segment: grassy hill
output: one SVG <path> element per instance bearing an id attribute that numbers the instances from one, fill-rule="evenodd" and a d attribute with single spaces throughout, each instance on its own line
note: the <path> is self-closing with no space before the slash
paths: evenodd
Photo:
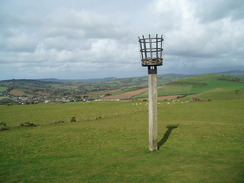
<path id="1" fill-rule="evenodd" d="M 235 71 L 230 71 L 219 73 L 217 74 L 228 75 L 238 77 L 244 77 L 244 71 L 238 70 L 233 70 Z"/>
<path id="2" fill-rule="evenodd" d="M 139 111 L 143 109 L 144 110 L 148 108 L 145 104 L 132 108 L 132 103 L 129 109 L 128 106 L 129 104 L 121 102 L 78 102 L 76 103 L 50 104 L 21 105 L 5 106 L 0 106 L 0 117 L 1 115 L 0 123 L 2 122 L 6 123 L 11 127 L 18 127 L 21 123 L 28 122 L 32 122 L 38 125 L 46 125 L 57 122 L 61 121 L 66 122 L 70 122 L 72 117 L 75 117 L 77 121 L 93 121 L 93 120 L 109 118 L 121 115 L 128 115 Z"/>
<path id="3" fill-rule="evenodd" d="M 10 129 L 0 131 L 0 182 L 8 183 L 17 182 L 58 182 L 149 182 L 176 182 L 189 183 L 200 182 L 215 183 L 244 182 L 243 135 L 244 126 L 243 122 L 244 116 L 243 110 L 244 106 L 244 78 L 220 74 L 208 74 L 186 77 L 159 76 L 159 87 L 158 92 L 159 96 L 176 95 L 181 94 L 185 96 L 180 102 L 172 102 L 158 101 L 158 143 L 160 150 L 153 152 L 148 151 L 148 106 L 147 101 L 114 102 L 110 101 L 96 102 L 55 103 L 51 104 L 20 105 L 0 106 L 0 129 Z M 123 94 L 140 89 L 147 86 L 147 77 L 131 78 L 118 79 L 110 78 L 103 82 L 82 83 L 77 81 L 61 82 L 54 79 L 47 81 L 19 80 L 0 81 L 0 91 L 3 95 L 11 93 L 15 95 L 28 95 L 32 97 L 36 95 L 53 95 L 62 97 L 72 95 L 90 95 L 98 96 L 117 88 L 111 94 Z M 188 102 L 193 96 L 205 101 L 212 99 L 208 102 Z M 134 98 L 146 97 L 148 93 L 144 93 Z"/>
<path id="4" fill-rule="evenodd" d="M 231 87 L 229 88 L 217 88 L 207 91 L 197 94 L 193 95 L 196 97 L 205 100 L 210 100 L 208 99 L 215 100 L 235 100 L 244 99 L 244 88 L 242 87 L 238 88 L 240 87 L 233 88 Z M 190 97 L 186 97 L 185 99 L 189 98 Z"/>
<path id="5" fill-rule="evenodd" d="M 244 100 L 230 100 L 228 101 L 196 102 L 174 104 L 168 104 L 164 102 L 160 102 L 158 113 L 159 124 L 158 129 L 159 141 L 164 142 L 157 152 L 148 152 L 148 122 L 146 102 L 91 102 L 83 103 L 28 105 L 14 106 L 0 106 L 0 122 L 5 122 L 12 129 L 0 132 L 0 173 L 0 182 L 8 183 L 13 182 L 97 182 L 184 182 L 191 183 L 195 182 L 222 183 L 244 181 L 243 170 L 243 133 L 244 127 L 243 123 L 244 115 L 243 110 Z M 36 127 L 15 127 L 26 120 L 40 125 Z M 70 119 L 75 116 L 78 122 L 71 123 Z M 59 120 L 64 120 L 64 123 L 52 123 Z M 169 125 L 179 127 L 170 129 Z"/>
<path id="6" fill-rule="evenodd" d="M 14 80 L 0 81 L 0 104 L 29 104 L 51 102 L 82 101 L 93 100 L 99 98 L 103 96 L 115 94 L 122 93 L 139 89 L 147 86 L 147 77 L 138 77 L 134 78 L 127 78 L 117 79 L 113 78 L 97 79 L 76 81 L 70 80 L 43 79 L 41 80 L 27 80 L 23 79 L 19 80 Z M 177 80 L 180 78 L 174 77 L 169 77 L 159 76 L 159 85 L 163 85 Z M 24 98 L 18 98 L 20 97 L 26 97 Z"/>
<path id="7" fill-rule="evenodd" d="M 209 100 L 207 99 L 215 100 L 238 99 L 243 99 L 244 95 L 243 91 L 244 89 L 244 78 L 235 77 L 226 75 L 214 74 L 210 74 L 206 75 L 202 75 L 192 76 L 185 78 L 180 79 L 175 82 L 170 83 L 163 86 L 158 89 L 158 96 L 178 95 L 182 95 L 189 96 L 185 98 L 188 99 L 192 97 L 200 97 L 204 100 Z M 147 97 L 147 93 L 142 93 L 144 94 L 137 95 L 132 98 L 145 98 Z M 225 93 L 222 96 L 221 93 Z M 217 96 L 218 95 L 217 99 L 215 96 Z"/>
<path id="8" fill-rule="evenodd" d="M 132 99 L 147 98 L 147 94 L 143 88 L 147 88 L 148 82 L 148 77 L 135 77 L 133 78 L 110 78 L 86 80 L 61 80 L 53 79 L 31 80 L 16 80 L 0 81 L 0 104 L 23 104 L 34 103 L 57 102 L 84 101 L 98 99 L 107 96 L 111 96 L 102 99 Z M 213 100 L 217 99 L 213 96 L 224 96 L 222 98 L 218 97 L 218 100 L 227 99 L 229 94 L 229 99 L 239 99 L 243 98 L 244 77 L 230 76 L 233 75 L 242 75 L 243 71 L 233 71 L 222 74 L 213 74 L 197 75 L 191 76 L 170 74 L 164 75 L 158 75 L 158 96 L 165 96 L 180 95 L 187 96 L 186 99 L 194 97 L 199 97 L 205 100 L 209 99 Z M 226 94 L 221 95 L 221 91 Z M 203 92 L 207 92 L 204 95 Z M 112 98 L 111 95 L 115 95 Z M 24 98 L 18 98 L 20 97 L 26 97 Z M 213 94 L 211 98 L 211 93 Z"/>

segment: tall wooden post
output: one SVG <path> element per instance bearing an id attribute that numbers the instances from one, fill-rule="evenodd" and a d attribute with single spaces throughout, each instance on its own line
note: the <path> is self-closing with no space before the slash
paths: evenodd
<path id="1" fill-rule="evenodd" d="M 149 149 L 150 151 L 154 151 L 158 149 L 157 144 L 157 137 L 158 133 L 157 124 L 157 66 L 162 66 L 163 64 L 163 60 L 162 55 L 163 47 L 162 49 L 164 39 L 162 35 L 159 38 L 157 34 L 156 37 L 151 37 L 149 33 L 149 38 L 145 38 L 143 35 L 142 38 L 138 37 L 139 39 L 140 48 L 141 56 L 141 63 L 143 67 L 148 67 L 148 91 L 149 97 L 148 95 L 149 107 Z"/>
<path id="2" fill-rule="evenodd" d="M 149 97 L 148 95 L 149 103 L 149 125 L 149 150 L 152 151 L 157 150 L 157 144 L 158 140 L 157 135 L 158 135 L 157 124 L 157 67 L 155 66 L 149 66 L 148 69 L 148 91 Z"/>

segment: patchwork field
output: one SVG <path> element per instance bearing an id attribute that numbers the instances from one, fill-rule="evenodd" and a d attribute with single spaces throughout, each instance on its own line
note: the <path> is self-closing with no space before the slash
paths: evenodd
<path id="1" fill-rule="evenodd" d="M 144 93 L 148 91 L 148 88 L 143 88 L 141 89 L 136 90 L 125 92 L 120 94 L 109 96 L 107 96 L 100 99 L 106 100 L 113 99 L 115 99 L 126 100 L 127 98 L 127 100 L 136 95 L 138 95 L 142 93 Z"/>
<path id="2" fill-rule="evenodd" d="M 181 103 L 159 102 L 158 108 L 159 116 L 159 128 L 158 132 L 161 148 L 155 152 L 149 152 L 148 145 L 147 103 L 143 101 L 139 102 L 94 102 L 59 104 L 45 104 L 14 106 L 0 106 L 0 122 L 6 123 L 10 130 L 0 131 L 0 181 L 5 183 L 16 182 L 90 182 L 179 182 L 187 183 L 196 182 L 217 183 L 244 182 L 244 147 L 243 143 L 244 117 L 244 100 L 230 100 L 226 101 L 196 102 Z M 29 121 L 40 126 L 34 127 L 17 127 L 22 123 Z M 72 117 L 76 117 L 77 122 L 70 123 Z M 168 128 L 169 124 L 178 128 Z M 62 120 L 64 123 L 54 123 Z"/>
<path id="3" fill-rule="evenodd" d="M 184 78 L 172 83 L 167 84 L 158 88 L 158 97 L 165 96 L 180 95 L 189 96 L 185 99 L 190 99 L 193 97 L 197 97 L 195 96 L 202 97 L 201 100 L 227 100 L 244 99 L 244 78 L 240 78 L 222 75 L 217 74 L 214 74 L 210 75 L 201 75 Z M 149 97 L 147 92 L 132 96 L 132 99 L 145 98 Z M 223 93 L 225 95 L 220 95 L 219 94 Z M 217 98 L 215 95 L 219 95 Z"/>
<path id="4" fill-rule="evenodd" d="M 142 100 L 148 97 L 147 91 L 148 77 L 136 77 L 134 78 L 109 78 L 85 80 L 59 80 L 55 79 L 33 80 L 24 80 L 26 79 L 0 81 L 0 105 L 13 105 L 50 103 L 69 102 L 103 100 Z M 168 75 L 158 75 L 158 92 L 159 100 L 170 100 L 176 96 L 184 97 L 188 100 L 193 97 L 198 98 L 201 100 L 224 100 L 231 99 L 229 100 L 244 99 L 243 93 L 244 87 L 244 77 L 235 77 L 236 73 L 232 72 L 233 75 L 211 74 L 199 75 L 192 76 L 176 75 L 172 74 Z M 220 93 L 225 93 L 222 97 L 214 98 Z M 242 76 L 244 72 L 240 71 L 238 76 Z M 211 98 L 212 93 L 214 97 Z"/>

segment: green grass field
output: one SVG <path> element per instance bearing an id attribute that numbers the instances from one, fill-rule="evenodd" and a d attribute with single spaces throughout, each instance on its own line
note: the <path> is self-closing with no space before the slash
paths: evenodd
<path id="1" fill-rule="evenodd" d="M 32 122 L 38 125 L 44 125 L 57 122 L 59 121 L 70 122 L 72 117 L 76 117 L 76 121 L 87 121 L 94 120 L 98 118 L 108 118 L 120 115 L 125 115 L 132 114 L 143 109 L 147 108 L 144 103 L 133 108 L 131 107 L 133 103 L 119 102 L 107 102 L 90 102 L 55 104 L 44 104 L 28 105 L 6 106 L 0 106 L 0 117 L 1 115 L 0 122 L 6 123 L 11 127 L 16 127 L 25 122 Z"/>
<path id="2" fill-rule="evenodd" d="M 159 120 L 158 132 L 159 140 L 165 135 L 168 125 L 174 125 L 178 124 L 178 128 L 173 129 L 164 143 L 157 152 L 148 152 L 148 132 L 147 109 L 144 102 L 99 102 L 60 104 L 12 106 L 0 106 L 0 122 L 6 122 L 12 129 L 5 131 L 0 131 L 0 182 L 8 183 L 17 182 L 90 182 L 167 182 L 173 183 L 178 182 L 187 183 L 196 182 L 217 183 L 244 182 L 243 136 L 244 100 L 231 100 L 227 101 L 197 102 L 173 104 L 161 103 L 158 110 Z M 20 122 L 28 121 L 41 125 L 36 127 L 17 128 Z M 79 122 L 69 123 L 71 116 L 78 118 Z M 63 124 L 50 124 L 57 120 L 65 120 Z M 96 116 L 104 117 L 96 120 Z"/>
<path id="3" fill-rule="evenodd" d="M 201 75 L 184 78 L 177 81 L 177 82 L 166 85 L 163 86 L 158 89 L 158 96 L 181 95 L 190 95 L 186 98 L 188 99 L 194 96 L 198 95 L 199 97 L 202 96 L 206 99 L 219 100 L 226 100 L 231 99 L 229 100 L 238 99 L 244 99 L 244 85 L 243 78 L 238 78 L 229 76 L 225 76 L 217 74 L 213 75 Z M 131 97 L 135 99 L 141 98 L 145 98 L 149 96 L 147 92 Z M 217 93 L 223 93 L 225 94 L 220 96 L 223 98 L 219 97 L 215 98 Z M 203 93 L 205 92 L 209 92 L 208 96 L 204 94 Z M 213 97 L 210 93 L 214 93 Z M 239 90 L 239 92 L 235 91 Z M 235 94 L 233 97 L 233 93 Z"/>
<path id="4" fill-rule="evenodd" d="M 3 92 L 9 88 L 0 86 L 0 92 Z"/>

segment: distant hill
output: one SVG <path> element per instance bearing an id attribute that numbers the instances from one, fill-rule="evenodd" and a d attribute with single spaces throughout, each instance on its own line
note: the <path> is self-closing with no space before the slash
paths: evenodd
<path id="1" fill-rule="evenodd" d="M 43 79 L 36 79 L 38 80 L 48 82 L 81 82 L 87 84 L 106 83 L 106 82 L 117 83 L 118 81 L 122 82 L 124 81 L 129 82 L 127 81 L 133 81 L 137 80 L 139 82 L 136 84 L 140 84 L 144 83 L 146 85 L 147 78 L 148 76 L 146 74 L 145 76 L 137 77 L 124 78 L 108 77 L 104 78 L 86 79 L 64 79 L 49 78 Z M 173 73 L 170 73 L 166 74 L 159 74 L 158 77 L 160 81 L 160 78 L 184 78 L 192 76 L 196 76 L 197 74 L 196 75 L 178 74 Z M 223 72 L 217 73 L 210 73 L 213 74 L 217 74 L 228 75 L 238 77 L 244 77 L 244 71 L 238 70 L 234 70 L 232 71 Z M 135 84 L 137 83 L 129 83 L 131 82 L 127 83 L 130 86 Z"/>
<path id="2" fill-rule="evenodd" d="M 193 75 L 179 74 L 170 73 L 168 74 L 161 74 L 158 76 L 165 77 L 172 77 L 183 78 L 191 76 L 193 76 Z"/>
<path id="3" fill-rule="evenodd" d="M 89 79 L 85 79 L 77 80 L 77 81 L 85 83 L 99 83 L 111 81 L 118 79 L 119 78 L 113 77 L 109 77 L 105 78 L 101 78 Z"/>
<path id="4" fill-rule="evenodd" d="M 142 77 L 118 78 L 113 77 L 94 79 L 72 80 L 62 80 L 51 78 L 35 80 L 29 79 L 16 79 L 0 81 L 0 101 L 5 98 L 9 98 L 18 103 L 30 103 L 52 101 L 54 102 L 59 101 L 84 101 L 98 99 L 104 96 L 119 95 L 128 96 L 128 99 L 138 99 L 147 97 L 146 89 L 148 85 L 148 79 L 147 75 Z M 218 99 L 244 99 L 244 71 L 230 71 L 217 74 L 190 75 L 176 74 L 164 74 L 158 75 L 158 96 L 164 97 L 165 96 L 180 95 L 190 98 L 194 96 L 207 100 L 209 99 L 213 100 Z M 24 97 L 19 102 L 19 97 Z"/>
<path id="5" fill-rule="evenodd" d="M 49 82 L 53 82 L 60 81 L 58 79 L 54 78 L 46 78 L 42 79 L 36 79 L 36 80 Z"/>
<path id="6" fill-rule="evenodd" d="M 233 76 L 240 77 L 244 77 L 244 71 L 238 70 L 233 70 L 235 71 L 230 71 L 218 73 L 220 74 Z"/>

